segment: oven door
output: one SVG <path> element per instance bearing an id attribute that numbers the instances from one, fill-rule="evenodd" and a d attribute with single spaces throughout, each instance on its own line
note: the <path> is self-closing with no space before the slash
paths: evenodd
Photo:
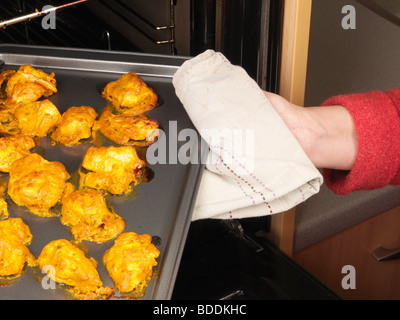
<path id="1" fill-rule="evenodd" d="M 268 221 L 265 217 L 240 220 L 202 220 L 191 223 L 172 297 L 173 300 L 328 300 L 336 300 L 340 298 L 267 240 L 265 234 L 268 227 Z"/>

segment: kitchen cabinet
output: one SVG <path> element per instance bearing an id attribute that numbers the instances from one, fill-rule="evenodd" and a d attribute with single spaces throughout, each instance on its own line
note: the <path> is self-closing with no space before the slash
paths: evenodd
<path id="1" fill-rule="evenodd" d="M 337 294 L 344 299 L 400 299 L 400 259 L 384 261 L 378 261 L 372 254 L 376 249 L 381 247 L 390 250 L 400 248 L 400 235 L 399 231 L 400 219 L 400 207 L 396 207 L 376 216 L 302 250 L 293 254 L 292 258 Z M 347 282 L 344 278 L 350 274 L 342 269 L 346 266 L 354 266 L 354 288 L 348 288 L 346 285 L 342 286 L 342 281 Z"/>
<path id="2" fill-rule="evenodd" d="M 281 65 L 279 85 L 279 94 L 284 97 L 289 101 L 298 105 L 304 105 L 304 99 L 306 80 L 310 24 L 312 4 L 312 0 L 286 0 L 284 4 L 283 17 L 282 43 L 281 58 Z M 282 251 L 290 255 L 292 250 L 295 215 L 295 209 L 286 212 L 278 214 L 271 217 L 271 229 L 269 233 L 270 240 L 274 243 L 279 246 Z"/>

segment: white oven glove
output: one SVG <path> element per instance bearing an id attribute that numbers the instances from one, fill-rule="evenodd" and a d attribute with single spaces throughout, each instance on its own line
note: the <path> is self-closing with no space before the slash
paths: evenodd
<path id="1" fill-rule="evenodd" d="M 301 203 L 318 192 L 323 181 L 322 176 L 309 159 L 297 141 L 254 80 L 253 81 L 243 68 L 233 65 L 220 53 L 209 50 L 183 63 L 174 76 L 173 83 L 177 95 L 202 138 L 208 143 L 210 150 L 193 214 L 192 220 L 211 218 L 226 219 L 232 218 L 236 219 L 268 215 L 283 212 Z"/>

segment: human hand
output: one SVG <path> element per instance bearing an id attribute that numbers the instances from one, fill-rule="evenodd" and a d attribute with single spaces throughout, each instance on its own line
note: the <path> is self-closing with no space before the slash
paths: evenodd
<path id="1" fill-rule="evenodd" d="M 280 95 L 264 91 L 264 93 L 283 120 L 289 129 L 296 138 L 309 158 L 317 168 L 325 168 L 343 170 L 350 170 L 353 166 L 357 156 L 358 144 L 357 136 L 352 117 L 346 108 L 342 106 L 304 107 L 298 106 L 288 101 Z"/>

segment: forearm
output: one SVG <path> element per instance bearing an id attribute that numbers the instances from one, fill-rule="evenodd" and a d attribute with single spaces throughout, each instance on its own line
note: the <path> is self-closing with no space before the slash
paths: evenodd
<path id="1" fill-rule="evenodd" d="M 388 185 L 400 185 L 400 89 L 393 89 L 387 92 L 377 91 L 335 96 L 324 102 L 321 107 L 311 107 L 305 108 L 294 105 L 278 95 L 266 92 L 267 97 L 285 122 L 315 166 L 323 169 L 324 180 L 328 187 L 338 194 L 344 195 L 357 190 L 367 190 L 379 188 Z"/>
<path id="2" fill-rule="evenodd" d="M 300 143 L 309 157 L 316 167 L 321 168 L 325 168 L 341 170 L 351 170 L 355 162 L 357 156 L 358 144 L 357 136 L 353 120 L 351 115 L 345 107 L 341 106 L 328 106 L 324 107 L 313 107 L 301 108 L 304 115 L 304 131 L 309 131 L 305 137 L 301 132 L 296 135 Z"/>

